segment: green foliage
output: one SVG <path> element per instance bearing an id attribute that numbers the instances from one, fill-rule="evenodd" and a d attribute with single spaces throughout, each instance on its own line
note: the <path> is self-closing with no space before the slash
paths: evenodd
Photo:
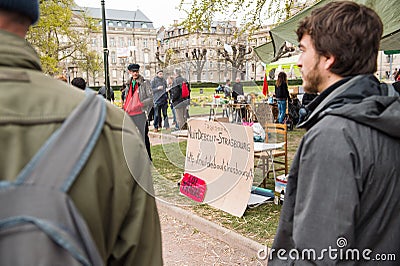
<path id="1" fill-rule="evenodd" d="M 61 69 L 67 67 L 60 64 L 63 60 L 69 59 L 69 61 L 75 62 L 82 59 L 82 55 L 87 55 L 88 32 L 95 29 L 94 21 L 86 16 L 84 12 L 78 16 L 73 13 L 72 9 L 75 5 L 73 0 L 44 0 L 40 2 L 40 18 L 37 24 L 32 27 L 28 33 L 27 39 L 36 49 L 40 57 L 44 72 L 53 75 L 61 72 Z"/>
<path id="2" fill-rule="evenodd" d="M 275 23 L 278 23 L 287 19 L 291 16 L 300 11 L 306 7 L 307 2 L 317 2 L 315 1 L 308 1 L 304 4 L 294 0 L 232 0 L 195 0 L 187 7 L 185 0 L 181 0 L 179 8 L 187 13 L 187 18 L 181 23 L 191 32 L 200 31 L 204 29 L 209 29 L 212 21 L 220 20 L 221 16 L 224 20 L 236 20 L 240 18 L 242 19 L 243 31 L 248 30 L 251 32 L 258 29 L 262 25 L 266 24 L 267 20 L 271 20 Z"/>
<path id="3" fill-rule="evenodd" d="M 92 76 L 93 78 L 93 84 L 95 84 L 95 79 L 96 73 L 100 72 L 103 68 L 103 62 L 102 58 L 97 52 L 93 51 L 89 51 L 85 53 L 87 54 L 83 54 L 81 60 L 77 61 L 77 64 L 80 69 L 87 73 L 87 77 Z M 90 84 L 90 80 L 88 79 L 87 81 L 89 86 Z"/>

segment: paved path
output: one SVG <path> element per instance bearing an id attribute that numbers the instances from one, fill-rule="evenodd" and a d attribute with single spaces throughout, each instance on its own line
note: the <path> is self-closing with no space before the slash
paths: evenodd
<path id="1" fill-rule="evenodd" d="M 266 261 L 258 260 L 256 251 L 259 247 L 256 243 L 246 238 L 205 220 L 195 215 L 188 214 L 188 212 L 177 207 L 166 204 L 158 204 L 161 225 L 164 265 L 169 266 L 181 266 L 236 265 L 241 265 L 245 266 L 250 265 L 266 265 Z M 150 141 L 152 145 L 156 145 L 179 141 L 177 137 L 159 133 L 149 132 Z"/>
<path id="2" fill-rule="evenodd" d="M 181 266 L 185 265 L 192 266 L 225 265 L 265 265 L 256 259 L 256 255 L 252 257 L 247 256 L 244 252 L 228 244 L 200 231 L 194 227 L 178 219 L 173 217 L 159 209 L 162 233 L 163 253 L 164 265 L 169 266 Z"/>

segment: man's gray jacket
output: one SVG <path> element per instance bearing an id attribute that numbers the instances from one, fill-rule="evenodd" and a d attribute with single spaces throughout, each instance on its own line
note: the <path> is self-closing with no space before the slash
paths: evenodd
<path id="1" fill-rule="evenodd" d="M 299 146 L 291 168 L 279 225 L 273 246 L 272 257 L 268 265 L 290 265 L 294 263 L 301 265 L 366 264 L 378 265 L 376 259 L 382 254 L 395 254 L 397 261 L 386 261 L 384 265 L 398 265 L 400 257 L 400 99 L 397 95 L 389 96 L 395 92 L 383 85 L 372 75 L 361 75 L 350 78 L 331 92 L 316 108 L 301 126 L 308 128 Z M 303 261 L 293 260 L 295 249 Z"/>

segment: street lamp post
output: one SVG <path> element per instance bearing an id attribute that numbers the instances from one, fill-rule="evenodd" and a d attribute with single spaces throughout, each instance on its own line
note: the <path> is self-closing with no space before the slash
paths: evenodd
<path id="1" fill-rule="evenodd" d="M 106 26 L 105 7 L 105 0 L 101 0 L 102 12 L 102 23 L 103 41 L 104 61 L 104 68 L 106 95 L 107 100 L 111 100 L 110 82 L 109 77 L 109 72 L 108 53 L 109 53 L 107 45 L 107 39 Z"/>

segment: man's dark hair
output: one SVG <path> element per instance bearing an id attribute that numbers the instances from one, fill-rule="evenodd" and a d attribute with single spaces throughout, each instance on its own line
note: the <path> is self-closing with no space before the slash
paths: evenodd
<path id="1" fill-rule="evenodd" d="M 313 11 L 310 16 L 301 21 L 297 33 L 299 42 L 305 33 L 310 35 L 317 53 L 323 56 L 335 56 L 335 61 L 329 71 L 340 76 L 345 76 L 361 74 L 370 74 L 376 72 L 377 68 L 377 58 L 380 40 L 382 35 L 383 27 L 381 20 L 375 11 L 363 5 L 348 1 L 343 1 L 339 2 L 331 2 L 324 6 Z"/>
<path id="2" fill-rule="evenodd" d="M 72 85 L 79 88 L 83 90 L 85 90 L 86 86 L 86 82 L 83 78 L 79 77 L 75 77 L 77 78 L 74 78 L 71 82 Z"/>

